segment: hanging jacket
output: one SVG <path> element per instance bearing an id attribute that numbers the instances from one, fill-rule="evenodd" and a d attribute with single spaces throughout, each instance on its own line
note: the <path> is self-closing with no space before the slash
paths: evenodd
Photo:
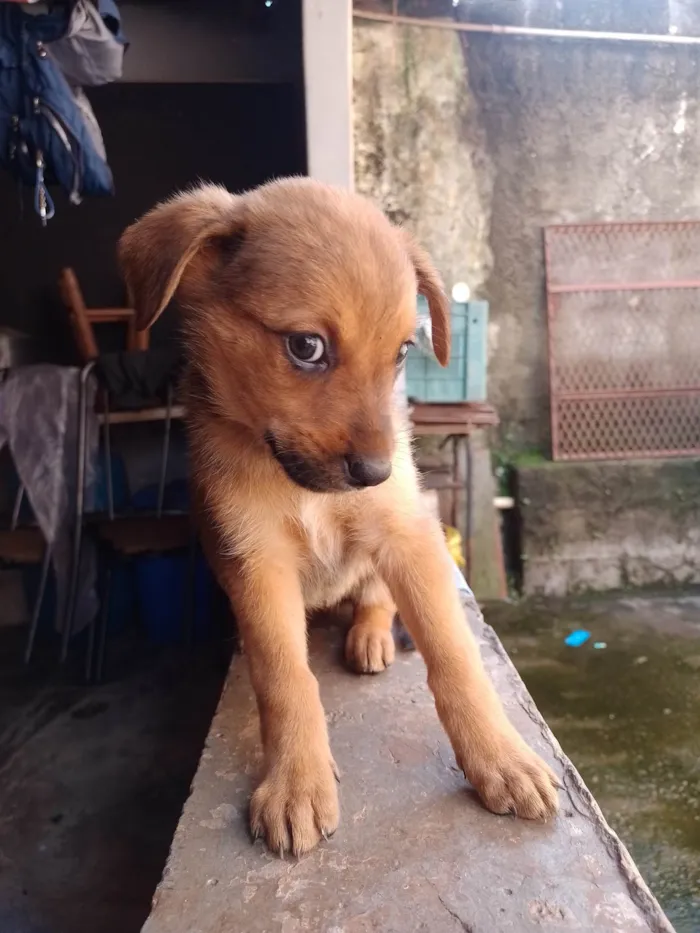
<path id="1" fill-rule="evenodd" d="M 0 167 L 9 171 L 23 183 L 34 188 L 36 209 L 44 224 L 53 214 L 53 204 L 47 186 L 56 183 L 64 189 L 73 203 L 80 203 L 83 196 L 113 194 L 113 184 L 111 171 L 104 157 L 104 150 L 83 114 L 83 110 L 66 79 L 45 46 L 64 37 L 69 29 L 76 1 L 51 5 L 48 13 L 30 15 L 13 3 L 0 3 Z"/>
<path id="2" fill-rule="evenodd" d="M 72 12 L 67 30 L 62 37 L 50 43 L 48 47 L 49 54 L 58 65 L 71 87 L 87 86 L 92 87 L 116 81 L 122 76 L 124 54 L 127 44 L 122 32 L 117 7 L 111 0 L 97 0 L 97 4 L 84 0 L 77 0 Z"/>

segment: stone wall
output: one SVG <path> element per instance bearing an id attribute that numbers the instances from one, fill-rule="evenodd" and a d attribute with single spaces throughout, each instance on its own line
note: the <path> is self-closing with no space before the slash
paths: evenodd
<path id="1" fill-rule="evenodd" d="M 524 594 L 559 596 L 587 590 L 601 591 L 635 587 L 700 583 L 700 459 L 596 463 L 549 463 L 517 470 Z"/>
<path id="2" fill-rule="evenodd" d="M 574 221 L 700 218 L 700 48 L 574 40 L 486 36 L 420 27 L 372 23 L 356 18 L 354 32 L 356 180 L 358 189 L 374 198 L 394 218 L 412 228 L 433 255 L 448 285 L 466 278 L 474 294 L 491 302 L 489 392 L 503 422 L 501 441 L 511 447 L 549 450 L 549 416 L 542 230 L 548 224 Z M 558 27 L 700 33 L 700 8 L 686 0 L 584 0 L 489 2 L 462 0 L 457 14 L 474 20 Z"/>

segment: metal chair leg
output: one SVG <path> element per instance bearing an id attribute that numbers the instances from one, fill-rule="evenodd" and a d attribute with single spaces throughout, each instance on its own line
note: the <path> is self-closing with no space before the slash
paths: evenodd
<path id="1" fill-rule="evenodd" d="M 103 609 L 105 596 L 104 589 L 107 587 L 102 587 L 102 592 L 99 593 L 99 609 L 97 613 L 90 623 L 87 635 L 87 642 L 85 658 L 85 681 L 89 684 L 93 682 L 93 678 L 95 666 L 95 656 L 97 633 Z M 99 572 L 99 555 L 98 557 L 98 574 Z"/>
<path id="2" fill-rule="evenodd" d="M 40 581 L 30 624 L 24 656 L 24 662 L 27 666 L 30 663 L 33 652 L 39 621 L 45 593 L 52 556 L 52 548 L 47 544 L 42 562 L 41 569 Z"/>
<path id="3" fill-rule="evenodd" d="M 159 519 L 162 516 L 164 500 L 165 487 L 169 457 L 172 417 L 173 390 L 172 384 L 168 384 L 167 393 L 167 401 L 166 414 L 160 472 L 158 491 L 157 508 L 157 515 Z"/>
<path id="4" fill-rule="evenodd" d="M 15 499 L 11 521 L 11 531 L 15 531 L 19 523 L 19 519 L 22 505 L 24 500 L 25 492 L 25 488 L 23 484 L 20 484 Z"/>
<path id="5" fill-rule="evenodd" d="M 98 622 L 97 615 L 90 624 L 88 632 L 88 639 L 85 657 L 85 680 L 88 685 L 92 681 L 94 657 L 96 634 L 96 630 Z"/>
<path id="6" fill-rule="evenodd" d="M 188 551 L 188 568 L 186 586 L 184 612 L 184 643 L 187 648 L 193 647 L 194 639 L 194 634 L 196 618 L 196 577 L 197 561 L 199 552 L 197 535 L 193 531 Z"/>
<path id="7" fill-rule="evenodd" d="M 76 606 L 82 547 L 82 535 L 85 501 L 85 487 L 87 448 L 87 382 L 94 367 L 94 361 L 82 368 L 79 377 L 77 461 L 76 494 L 76 504 L 73 534 L 73 549 L 71 571 L 64 615 L 60 659 L 61 664 L 66 662 Z"/>
<path id="8" fill-rule="evenodd" d="M 111 438 L 109 396 L 106 389 L 103 394 L 104 443 L 105 472 L 107 483 L 107 496 L 108 514 L 110 521 L 114 519 L 114 493 L 112 463 Z"/>
<path id="9" fill-rule="evenodd" d="M 95 668 L 95 682 L 100 684 L 103 676 L 109 615 L 112 577 L 112 566 L 108 565 L 106 571 L 106 577 L 100 614 L 100 621 L 97 650 L 97 656 Z"/>

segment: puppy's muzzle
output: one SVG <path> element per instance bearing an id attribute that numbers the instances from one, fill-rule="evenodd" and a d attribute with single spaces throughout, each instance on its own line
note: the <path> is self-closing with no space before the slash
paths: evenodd
<path id="1" fill-rule="evenodd" d="M 296 450 L 280 443 L 272 432 L 266 432 L 265 440 L 274 458 L 293 482 L 309 491 L 322 492 L 339 492 L 355 489 L 360 489 L 379 485 L 388 479 L 392 471 L 391 461 L 376 457 L 362 456 L 354 453 L 334 458 L 331 462 L 312 459 Z"/>

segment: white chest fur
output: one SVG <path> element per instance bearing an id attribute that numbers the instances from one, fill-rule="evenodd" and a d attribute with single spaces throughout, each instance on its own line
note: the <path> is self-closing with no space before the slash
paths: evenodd
<path id="1" fill-rule="evenodd" d="M 305 545 L 301 571 L 303 594 L 308 609 L 316 609 L 333 607 L 352 594 L 357 585 L 371 573 L 371 560 L 353 542 L 347 526 L 339 516 L 330 496 L 313 494 L 304 498 L 299 513 L 299 521 Z"/>

